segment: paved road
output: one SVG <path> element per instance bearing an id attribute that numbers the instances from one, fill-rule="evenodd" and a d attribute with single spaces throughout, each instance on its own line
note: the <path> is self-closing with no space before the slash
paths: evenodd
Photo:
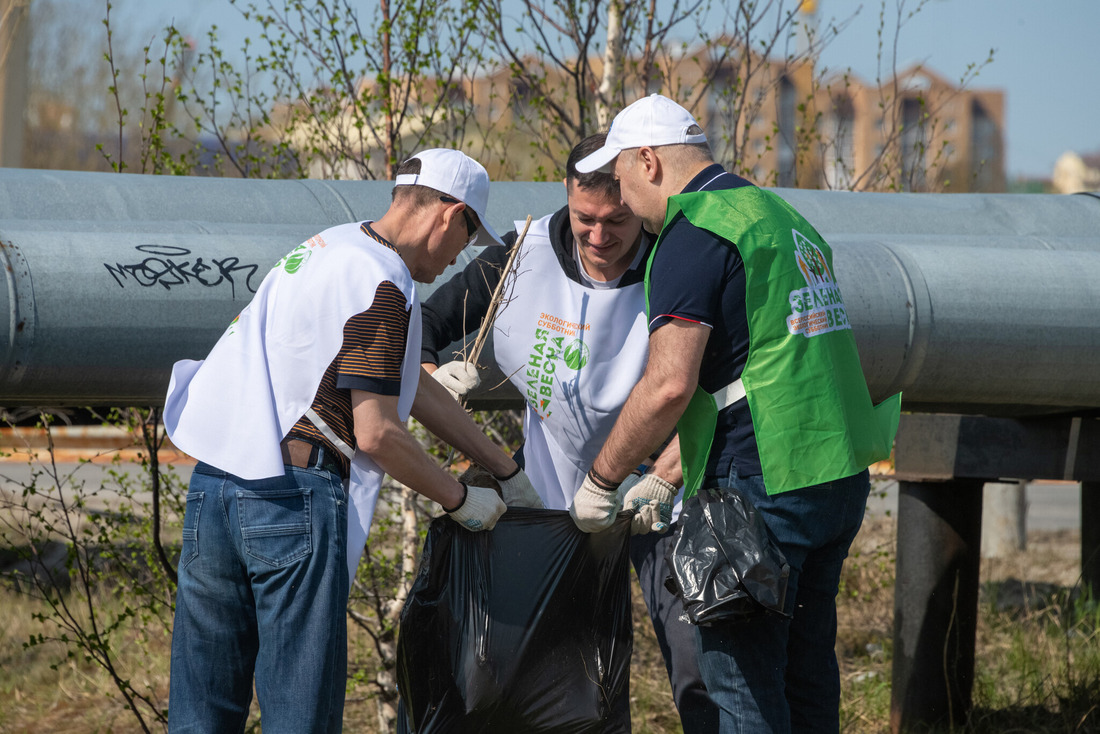
<path id="1" fill-rule="evenodd" d="M 89 509 L 100 509 L 113 504 L 113 495 L 123 483 L 131 492 L 145 480 L 140 464 L 129 464 L 125 462 L 117 466 L 107 463 L 91 463 L 75 461 L 59 461 L 56 465 L 58 479 L 67 498 L 73 499 L 77 490 L 85 499 Z M 18 504 L 23 490 L 33 482 L 40 491 L 53 490 L 57 484 L 50 473 L 53 468 L 40 463 L 30 464 L 25 454 L 20 457 L 9 457 L 0 462 L 0 509 L 10 501 Z M 186 482 L 190 476 L 193 462 L 187 461 L 172 465 L 173 470 Z M 136 494 L 135 499 L 142 502 L 151 502 L 151 491 Z M 168 471 L 162 463 L 162 472 Z"/>
<path id="2" fill-rule="evenodd" d="M 1026 526 L 1028 530 L 1080 530 L 1080 484 L 1071 482 L 1032 482 L 1026 488 L 1027 511 Z M 893 481 L 882 481 L 874 484 L 868 510 L 875 513 L 896 512 L 898 498 L 897 483 Z"/>
<path id="3" fill-rule="evenodd" d="M 1026 522 L 1028 530 L 1043 530 L 1080 529 L 1080 484 L 1067 482 L 1034 482 L 1027 489 L 1028 514 Z M 19 492 L 29 480 L 31 469 L 26 462 L 8 460 L 0 464 L 0 489 Z M 81 464 L 73 462 L 63 462 L 57 465 L 63 475 L 87 482 L 89 487 L 98 482 L 110 481 L 106 467 L 96 464 Z M 877 481 L 874 486 L 868 509 L 874 513 L 897 512 L 897 483 L 893 481 Z M 176 470 L 185 480 L 190 474 L 190 463 L 176 464 Z M 141 471 L 136 467 L 132 472 L 136 475 Z"/>

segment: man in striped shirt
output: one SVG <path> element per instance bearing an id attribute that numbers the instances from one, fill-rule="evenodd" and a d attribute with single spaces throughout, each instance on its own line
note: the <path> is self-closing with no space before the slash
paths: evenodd
<path id="1" fill-rule="evenodd" d="M 435 379 L 420 379 L 420 309 L 414 282 L 431 282 L 479 235 L 500 241 L 484 219 L 490 181 L 483 167 L 457 150 L 434 149 L 420 153 L 400 166 L 390 207 L 378 221 L 340 225 L 319 233 L 280 260 L 204 361 L 177 362 L 166 401 L 165 425 L 175 445 L 198 460 L 187 496 L 172 649 L 169 727 L 171 731 L 241 731 L 247 719 L 254 679 L 265 730 L 326 733 L 341 730 L 346 672 L 346 602 L 385 473 L 437 503 L 471 532 L 492 528 L 508 505 L 541 506 L 531 484 L 509 455 L 489 440 Z M 493 489 L 462 484 L 436 464 L 404 427 L 409 414 L 500 479 L 504 502 Z"/>

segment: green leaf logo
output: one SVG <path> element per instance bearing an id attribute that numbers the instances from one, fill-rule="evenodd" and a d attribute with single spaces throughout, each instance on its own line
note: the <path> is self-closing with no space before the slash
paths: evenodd
<path id="1" fill-rule="evenodd" d="M 589 357 L 589 348 L 583 341 L 578 339 L 569 344 L 565 349 L 563 355 L 563 360 L 568 367 L 575 371 L 579 370 L 587 364 Z"/>
<path id="2" fill-rule="evenodd" d="M 299 246 L 296 250 L 289 254 L 285 259 L 284 269 L 289 274 L 294 274 L 302 267 L 312 254 L 311 250 L 308 249 L 303 246 Z"/>

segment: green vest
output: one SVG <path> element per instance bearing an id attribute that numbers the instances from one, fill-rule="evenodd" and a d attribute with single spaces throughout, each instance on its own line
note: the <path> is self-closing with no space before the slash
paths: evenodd
<path id="1" fill-rule="evenodd" d="M 877 406 L 872 405 L 844 305 L 834 274 L 831 250 L 812 226 L 782 198 L 757 187 L 747 186 L 730 190 L 688 193 L 670 197 L 663 231 L 648 261 L 646 276 L 647 314 L 653 261 L 669 223 L 680 212 L 696 227 L 709 231 L 737 249 L 745 265 L 749 350 L 741 378 L 753 421 L 765 485 L 770 495 L 855 475 L 873 463 L 889 457 L 900 416 L 900 392 Z M 714 437 L 718 408 L 712 395 L 698 387 L 678 424 L 686 498 L 699 490 Z"/>

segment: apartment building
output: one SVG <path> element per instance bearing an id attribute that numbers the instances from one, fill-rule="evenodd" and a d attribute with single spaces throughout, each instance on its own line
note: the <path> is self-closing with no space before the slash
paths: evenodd
<path id="1" fill-rule="evenodd" d="M 653 57 L 644 69 L 639 59 L 625 58 L 620 90 L 611 104 L 614 109 L 654 90 L 673 98 L 692 111 L 705 129 L 717 159 L 733 170 L 764 186 L 880 191 L 1003 192 L 1006 188 L 1004 139 L 1005 101 L 1003 90 L 962 87 L 925 66 L 913 66 L 880 83 L 870 83 L 852 74 L 819 74 L 809 53 L 779 60 L 759 57 L 728 39 Z M 602 75 L 602 58 L 564 65 L 533 56 L 518 64 L 493 70 L 444 86 L 427 82 L 411 92 L 412 110 L 394 132 L 402 137 L 403 149 L 415 147 L 430 127 L 429 139 L 447 144 L 452 140 L 483 162 L 494 180 L 546 180 L 558 177 L 569 149 L 585 134 L 598 130 L 595 90 Z M 339 163 L 346 154 L 370 161 L 371 175 L 378 178 L 385 157 L 378 133 L 388 122 L 381 117 L 363 122 L 363 105 L 342 115 L 328 115 L 324 129 L 300 125 L 297 149 L 320 146 L 335 133 L 341 155 L 327 155 L 315 175 L 357 177 L 356 166 Z"/>

